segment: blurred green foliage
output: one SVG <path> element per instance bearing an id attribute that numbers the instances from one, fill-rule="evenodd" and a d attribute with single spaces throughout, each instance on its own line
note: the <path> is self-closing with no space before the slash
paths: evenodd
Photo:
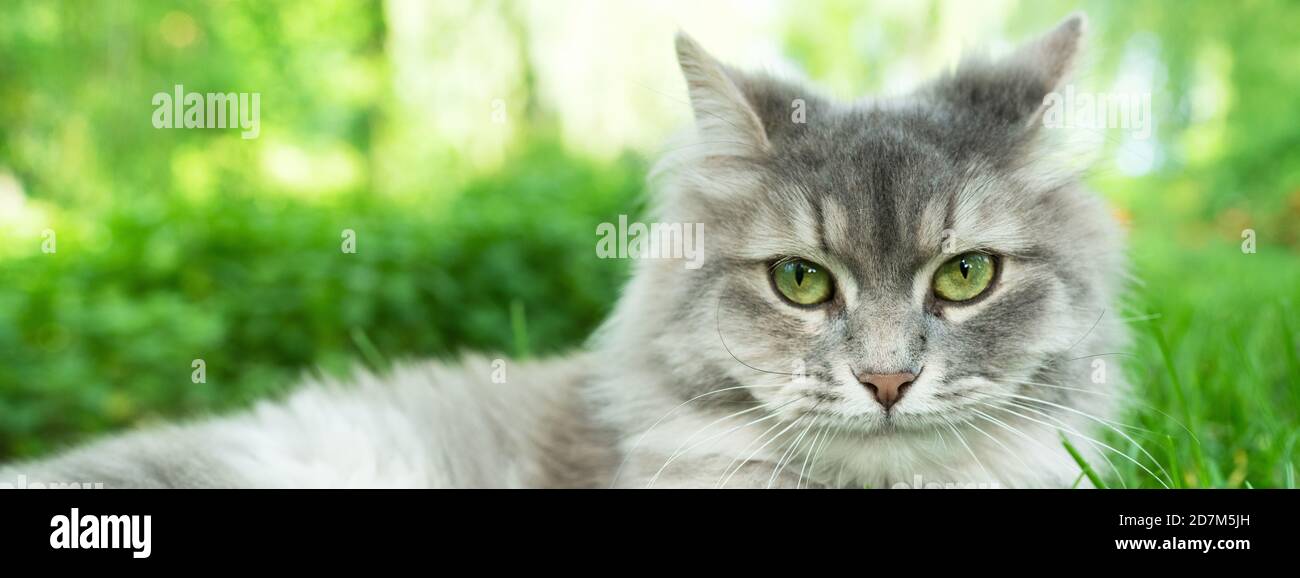
<path id="1" fill-rule="evenodd" d="M 380 149 L 406 146 L 384 136 L 400 123 L 386 80 L 383 2 L 192 2 L 131 4 L 15 1 L 0 7 L 0 173 L 20 183 L 27 198 L 18 215 L 0 215 L 0 460 L 43 453 L 97 432 L 147 421 L 236 407 L 293 385 L 307 371 L 345 372 L 359 362 L 380 365 L 392 358 L 453 355 L 463 349 L 521 354 L 515 328 L 526 332 L 532 354 L 552 353 L 580 343 L 611 308 L 627 264 L 593 258 L 594 224 L 636 210 L 644 177 L 644 163 L 628 154 L 609 163 L 570 154 L 542 122 L 505 151 L 508 159 L 486 176 L 467 170 L 402 191 L 382 191 Z M 181 84 L 190 92 L 261 92 L 264 130 L 261 141 L 242 141 L 236 131 L 158 130 L 149 124 L 152 94 Z M 280 179 L 267 161 L 282 149 L 322 157 Z M 335 161 L 362 165 L 361 175 L 338 184 L 310 173 L 330 171 Z M 44 229 L 57 233 L 55 254 L 38 251 Z M 206 362 L 206 383 L 191 384 L 191 361 Z M 356 232 L 356 254 L 341 251 L 345 229 Z M 428 159 L 442 169 L 449 160 Z"/>
<path id="2" fill-rule="evenodd" d="M 594 259 L 594 224 L 640 212 L 646 161 L 632 152 L 593 157 L 559 136 L 557 113 L 538 95 L 541 78 L 524 40 L 540 17 L 517 1 L 420 3 L 431 23 L 427 32 L 409 32 L 412 3 L 395 0 L 108 2 L 4 1 L 0 15 L 0 460 L 43 454 L 101 431 L 235 407 L 290 386 L 306 371 L 343 372 L 355 364 L 479 350 L 542 354 L 577 346 L 608 312 L 625 275 L 626 263 Z M 931 53 L 954 33 L 1023 37 L 1080 8 L 1093 18 L 1092 71 L 1078 82 L 1104 91 L 1112 80 L 1150 64 L 1157 139 L 1145 144 L 1107 138 L 1113 158 L 1142 161 L 1135 172 L 1104 161 L 1092 179 L 1130 228 L 1137 284 L 1127 310 L 1138 337 L 1132 354 L 1118 355 L 1136 387 L 1124 431 L 1155 457 L 1171 486 L 1293 485 L 1300 459 L 1300 363 L 1296 358 L 1300 277 L 1300 76 L 1297 2 L 1258 0 L 1230 8 L 1210 1 L 1057 1 L 979 6 L 959 0 L 793 2 L 781 10 L 779 36 L 784 50 L 815 79 L 844 94 L 891 88 L 898 71 L 921 73 L 911 55 Z M 499 135 L 491 125 L 420 116 L 422 107 L 453 107 L 455 102 L 412 103 L 424 63 L 473 62 L 510 62 L 513 121 Z M 243 142 L 236 131 L 153 129 L 151 95 L 179 84 L 189 90 L 263 93 L 263 137 Z M 1131 461 L 1145 459 L 1135 443 L 1111 431 L 1116 487 L 1161 485 Z M 1258 234 L 1256 255 L 1239 251 L 1243 228 Z M 207 383 L 190 383 L 193 359 L 207 362 Z M 57 232 L 57 254 L 39 252 L 45 229 Z M 341 252 L 341 231 L 356 231 L 357 253 Z M 429 81 L 467 86 L 481 71 L 469 66 L 466 76 Z M 516 60 L 475 52 L 487 44 Z M 481 42 L 483 29 L 507 35 Z"/>
<path id="3" fill-rule="evenodd" d="M 80 434 L 122 426 L 159 414 L 174 415 L 230 407 L 291 385 L 308 367 L 343 373 L 372 349 L 388 356 L 444 356 L 463 350 L 514 353 L 511 309 L 522 309 L 533 353 L 551 353 L 581 341 L 597 325 L 612 304 L 623 279 L 625 263 L 594 258 L 591 226 L 635 205 L 644 169 L 633 159 L 607 166 L 566 158 L 553 143 L 540 142 L 521 152 L 496 175 L 469 184 L 460 199 L 436 211 L 422 205 L 351 194 L 321 205 L 235 193 L 200 202 L 165 195 L 113 206 L 96 216 L 109 233 L 104 240 L 77 237 L 74 225 L 59 226 L 58 252 L 8 259 L 0 270 L 0 350 L 5 352 L 0 371 L 0 456 L 42 452 Z M 190 384 L 192 359 L 206 361 L 207 383 Z M 342 231 L 356 231 L 356 254 L 342 252 Z"/>

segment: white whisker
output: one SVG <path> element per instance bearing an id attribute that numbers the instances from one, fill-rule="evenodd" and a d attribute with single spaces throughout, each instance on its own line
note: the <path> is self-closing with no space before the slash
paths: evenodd
<path id="1" fill-rule="evenodd" d="M 775 412 L 747 423 L 737 426 L 720 434 L 716 434 L 698 442 L 683 451 L 680 449 L 701 433 L 701 432 L 722 421 L 755 410 L 767 408 L 771 404 L 764 404 L 716 420 L 704 426 L 680 445 L 649 481 L 648 487 L 652 487 L 663 472 L 674 460 L 701 445 L 730 434 L 744 428 L 778 416 Z M 776 411 L 796 401 L 796 398 L 772 409 Z"/>
<path id="2" fill-rule="evenodd" d="M 725 486 L 733 476 L 756 456 L 760 452 L 773 442 L 807 417 L 807 413 L 792 422 L 770 439 L 764 443 L 732 469 L 730 473 L 723 479 L 719 483 L 717 487 L 721 488 Z M 768 430 L 769 432 L 777 426 L 774 426 Z M 766 436 L 766 431 L 764 436 L 760 436 L 759 440 Z M 749 445 L 757 442 L 757 439 Z M 746 449 L 751 446 L 746 446 Z"/>
<path id="3" fill-rule="evenodd" d="M 973 423 L 968 423 L 967 425 L 991 440 L 993 443 L 1016 459 L 1025 469 L 1027 471 L 1032 471 L 1028 464 L 1021 459 L 1017 453 L 1012 450 L 997 438 L 986 432 Z"/>
<path id="4" fill-rule="evenodd" d="M 962 434 L 958 430 L 954 424 L 947 417 L 941 416 L 944 421 L 981 470 L 991 480 L 995 479 L 985 467 L 967 442 Z"/>
<path id="5" fill-rule="evenodd" d="M 768 482 L 766 488 L 770 489 L 778 476 L 788 465 L 787 457 L 792 462 L 795 456 L 795 452 L 804 438 L 816 423 L 815 420 L 810 420 L 806 427 L 794 441 L 792 445 L 778 461 Z"/>
<path id="6" fill-rule="evenodd" d="M 820 436 L 828 430 L 830 430 L 830 435 L 824 436 L 820 447 L 816 446 L 816 441 L 815 441 L 812 455 L 811 464 L 806 458 L 805 465 L 808 469 L 808 475 L 813 475 L 817 461 L 823 451 L 825 451 L 827 446 L 834 441 L 840 430 L 838 425 L 833 423 L 824 426 L 822 432 L 818 434 Z M 801 467 L 800 482 L 796 487 L 800 487 L 804 478 L 803 470 Z"/>
<path id="7" fill-rule="evenodd" d="M 771 387 L 784 387 L 784 383 L 776 385 L 759 385 L 751 386 L 745 385 L 729 387 L 710 391 L 693 397 L 677 405 L 661 416 L 639 435 L 631 448 L 625 454 L 611 481 L 610 487 L 615 487 L 628 461 L 638 448 L 647 435 L 668 417 L 683 407 L 693 402 L 708 396 L 723 392 L 741 389 Z"/>
<path id="8" fill-rule="evenodd" d="M 1147 458 L 1151 460 L 1164 475 L 1172 482 L 1172 478 L 1155 457 L 1140 444 L 1125 432 L 1111 424 L 1108 420 L 1103 419 L 1077 409 L 1032 397 L 1015 394 L 1006 394 L 1013 397 L 1043 404 L 1065 410 L 1076 414 L 1106 426 L 1120 435 L 1139 449 Z M 1160 477 L 1152 475 L 1159 480 Z"/>

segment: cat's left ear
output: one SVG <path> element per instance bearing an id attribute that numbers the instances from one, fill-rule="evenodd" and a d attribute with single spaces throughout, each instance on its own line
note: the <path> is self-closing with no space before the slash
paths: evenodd
<path id="1" fill-rule="evenodd" d="M 1077 13 L 1067 18 L 1050 31 L 1021 45 L 1011 54 L 998 60 L 972 59 L 963 62 L 953 74 L 939 80 L 933 87 L 934 93 L 942 99 L 1009 124 L 1035 124 L 1041 114 L 1046 96 L 1060 88 L 1067 78 L 1081 48 L 1087 27 L 1087 19 L 1083 14 Z"/>
<path id="2" fill-rule="evenodd" d="M 709 54 L 694 40 L 683 32 L 676 34 L 676 51 L 680 67 L 686 82 L 699 136 L 711 144 L 713 149 L 743 156 L 767 151 L 770 145 L 764 125 L 752 103 L 737 83 L 737 74 L 731 71 Z"/>

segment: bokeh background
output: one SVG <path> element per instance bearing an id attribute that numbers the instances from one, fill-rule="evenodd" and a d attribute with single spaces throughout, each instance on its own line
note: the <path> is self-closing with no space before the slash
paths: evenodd
<path id="1" fill-rule="evenodd" d="M 725 61 L 787 73 L 801 71 L 831 94 L 898 93 L 955 64 L 963 53 L 984 45 L 997 52 L 1081 9 L 1091 17 L 1093 36 L 1079 88 L 1151 93 L 1156 130 L 1147 141 L 1118 130 L 1103 134 L 1091 184 L 1110 200 L 1130 232 L 1137 284 L 1124 314 L 1138 335 L 1132 351 L 1110 357 L 1135 383 L 1133 407 L 1102 440 L 1114 448 L 1109 485 L 1135 487 L 1294 487 L 1300 459 L 1300 370 L 1295 299 L 1300 291 L 1300 37 L 1296 2 L 1129 1 L 605 1 L 329 0 L 145 2 L 3 0 L 0 4 L 0 461 L 42 455 L 105 431 L 235 408 L 288 388 L 306 372 L 344 373 L 359 363 L 381 371 L 394 360 L 488 350 L 526 357 L 577 347 L 610 309 L 629 264 L 594 258 L 595 224 L 643 212 L 644 172 L 665 137 L 691 119 L 671 50 L 673 31 L 684 28 Z M 245 141 L 236 129 L 170 130 L 153 128 L 151 96 L 180 85 L 193 92 L 260 92 L 261 136 Z M 357 231 L 357 254 L 340 252 L 342 230 Z M 191 383 L 193 359 L 207 362 L 207 383 Z M 1257 253 L 1242 253 L 1244 229 L 1256 231 Z M 46 231 L 56 233 L 57 252 L 41 252 Z"/>

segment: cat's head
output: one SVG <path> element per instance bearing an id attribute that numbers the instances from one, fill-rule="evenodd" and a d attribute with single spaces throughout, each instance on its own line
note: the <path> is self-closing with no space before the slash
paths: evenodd
<path id="1" fill-rule="evenodd" d="M 1062 85 L 1080 44 L 1086 22 L 1077 15 L 1001 59 L 972 59 L 906 97 L 834 103 L 798 84 L 739 71 L 719 63 L 687 36 L 677 38 L 677 50 L 697 122 L 691 140 L 676 144 L 658 170 L 662 178 L 655 218 L 666 222 L 703 223 L 704 266 L 694 270 L 669 262 L 643 262 L 619 316 L 637 325 L 638 345 L 691 396 L 730 386 L 742 388 L 711 397 L 720 402 L 750 396 L 787 420 L 810 414 L 866 431 L 930 428 L 970 419 L 983 403 L 1028 390 L 1049 373 L 1083 382 L 1077 362 L 1115 339 L 1113 324 L 1094 327 L 1113 303 L 1124 272 L 1118 230 L 1100 202 L 1079 186 L 1077 173 L 1052 164 L 1041 116 L 1045 97 Z M 1063 390 L 1047 390 L 1037 396 L 1061 401 Z"/>

